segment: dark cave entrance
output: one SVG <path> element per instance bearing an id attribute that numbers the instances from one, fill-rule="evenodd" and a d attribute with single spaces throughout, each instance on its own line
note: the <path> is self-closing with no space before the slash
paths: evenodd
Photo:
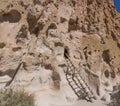
<path id="1" fill-rule="evenodd" d="M 13 10 L 15 9 L 12 10 L 7 13 L 0 15 L 0 22 L 6 22 L 7 21 L 11 23 L 16 23 L 20 21 L 21 17 L 21 15 L 19 11 L 17 10 Z"/>
<path id="2" fill-rule="evenodd" d="M 69 48 L 66 46 L 65 45 L 64 52 L 64 56 L 65 58 L 69 58 L 70 57 L 69 54 Z"/>

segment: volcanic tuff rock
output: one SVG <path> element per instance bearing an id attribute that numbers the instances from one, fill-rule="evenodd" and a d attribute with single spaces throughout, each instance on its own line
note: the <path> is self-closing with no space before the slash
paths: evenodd
<path id="1" fill-rule="evenodd" d="M 84 80 L 93 92 L 97 98 L 100 98 L 109 101 L 110 96 L 109 93 L 111 93 L 113 89 L 113 86 L 116 86 L 120 84 L 120 23 L 120 15 L 116 12 L 113 4 L 113 0 L 0 0 L 0 80 L 0 84 L 1 88 L 11 88 L 19 90 L 23 89 L 27 92 L 35 96 L 36 105 L 39 106 L 51 104 L 68 104 L 72 103 L 78 99 L 69 85 L 66 79 L 65 74 L 67 67 L 64 55 L 66 51 L 65 49 L 67 46 L 70 59 Z M 45 100 L 49 100 L 46 104 Z"/>

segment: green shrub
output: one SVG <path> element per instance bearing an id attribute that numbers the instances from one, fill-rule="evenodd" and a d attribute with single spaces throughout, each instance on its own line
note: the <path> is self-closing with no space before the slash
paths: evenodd
<path id="1" fill-rule="evenodd" d="M 1 91 L 0 94 L 0 106 L 34 106 L 34 99 L 32 95 L 28 95 L 28 94 L 24 92 L 18 91 L 15 92 L 11 90 L 6 90 L 8 91 Z"/>
<path id="2" fill-rule="evenodd" d="M 107 80 L 105 83 L 104 81 L 104 86 L 108 87 L 109 86 L 110 86 L 109 82 Z"/>

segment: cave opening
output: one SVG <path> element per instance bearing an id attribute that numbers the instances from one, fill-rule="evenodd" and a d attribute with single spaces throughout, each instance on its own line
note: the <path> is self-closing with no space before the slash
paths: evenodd
<path id="1" fill-rule="evenodd" d="M 0 22 L 3 22 L 6 21 L 4 22 L 8 21 L 10 23 L 16 23 L 20 21 L 21 17 L 21 15 L 19 11 L 12 9 L 14 10 L 12 10 L 7 13 L 0 15 Z"/>
<path id="2" fill-rule="evenodd" d="M 65 58 L 69 58 L 69 48 L 66 46 L 65 45 L 64 52 L 64 56 Z"/>

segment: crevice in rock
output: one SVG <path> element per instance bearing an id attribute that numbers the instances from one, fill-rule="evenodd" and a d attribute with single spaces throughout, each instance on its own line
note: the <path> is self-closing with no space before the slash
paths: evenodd
<path id="1" fill-rule="evenodd" d="M 0 49 L 4 48 L 6 45 L 4 42 L 0 42 Z"/>
<path id="2" fill-rule="evenodd" d="M 16 37 L 17 38 L 23 38 L 24 40 L 24 38 L 28 39 L 28 35 L 27 26 L 26 25 L 22 25 Z"/>
<path id="3" fill-rule="evenodd" d="M 93 2 L 93 0 L 87 0 L 87 5 L 91 5 Z"/>
<path id="4" fill-rule="evenodd" d="M 103 38 L 101 37 L 100 43 L 103 44 L 105 44 L 105 42 Z"/>
<path id="5" fill-rule="evenodd" d="M 16 41 L 16 45 L 17 44 L 23 45 L 25 42 L 23 40 L 19 39 L 17 39 Z"/>
<path id="6" fill-rule="evenodd" d="M 43 31 L 44 25 L 44 23 L 42 22 L 38 22 L 34 27 L 32 31 L 32 33 L 34 33 L 37 37 L 39 33 L 42 29 Z"/>
<path id="7" fill-rule="evenodd" d="M 23 8 L 24 6 L 25 11 L 29 5 L 29 4 L 24 3 L 24 1 L 19 1 L 19 3 Z M 24 13 L 23 11 L 22 13 Z"/>
<path id="8" fill-rule="evenodd" d="M 71 0 L 72 6 L 75 7 L 76 3 L 76 1 L 75 0 Z"/>
<path id="9" fill-rule="evenodd" d="M 16 52 L 17 51 L 21 50 L 23 48 L 19 47 L 16 47 L 12 48 L 12 51 Z"/>
<path id="10" fill-rule="evenodd" d="M 69 56 L 69 48 L 66 46 L 65 45 L 64 52 L 64 56 L 65 58 L 69 58 L 70 54 Z"/>
<path id="11" fill-rule="evenodd" d="M 28 54 L 31 56 L 35 57 L 35 53 L 29 52 Z"/>
<path id="12" fill-rule="evenodd" d="M 55 23 L 51 23 L 48 27 L 46 33 L 47 36 L 48 34 L 49 29 L 57 29 L 57 25 Z"/>
<path id="13" fill-rule="evenodd" d="M 27 67 L 27 63 L 25 62 L 23 62 L 23 68 L 28 71 Z"/>
<path id="14" fill-rule="evenodd" d="M 51 64 L 44 64 L 45 69 L 49 70 L 53 70 L 53 68 Z"/>
<path id="15" fill-rule="evenodd" d="M 105 70 L 104 73 L 105 77 L 108 78 L 109 76 L 109 70 Z"/>
<path id="16" fill-rule="evenodd" d="M 39 0 L 33 0 L 34 5 L 39 4 L 41 4 L 41 1 Z"/>
<path id="17" fill-rule="evenodd" d="M 45 0 L 42 4 L 43 6 L 47 6 L 49 4 L 55 2 L 52 0 Z"/>
<path id="18" fill-rule="evenodd" d="M 117 41 L 117 39 L 113 31 L 111 31 L 111 35 L 113 40 L 116 41 Z"/>
<path id="19" fill-rule="evenodd" d="M 87 61 L 88 58 L 87 53 L 87 45 L 86 48 L 85 46 L 83 50 L 86 61 Z"/>
<path id="20" fill-rule="evenodd" d="M 60 23 L 63 23 L 67 20 L 65 18 L 61 17 L 60 18 Z"/>
<path id="21" fill-rule="evenodd" d="M 91 69 L 91 65 L 87 63 L 87 67 L 90 69 Z"/>
<path id="22" fill-rule="evenodd" d="M 57 89 L 60 89 L 60 83 L 61 79 L 59 73 L 57 71 L 56 72 L 54 68 L 52 71 L 52 79 L 54 83 L 54 87 Z"/>
<path id="23" fill-rule="evenodd" d="M 115 72 L 113 70 L 111 73 L 111 78 L 115 78 L 116 76 Z"/>
<path id="24" fill-rule="evenodd" d="M 55 47 L 61 46 L 59 47 L 62 47 L 65 45 L 63 43 L 59 42 L 55 42 L 54 46 L 55 44 Z"/>
<path id="25" fill-rule="evenodd" d="M 109 52 L 111 52 L 107 49 L 108 50 L 104 50 L 102 54 L 102 57 L 105 62 L 110 65 L 110 56 Z"/>
<path id="26" fill-rule="evenodd" d="M 66 67 L 66 64 L 62 63 L 64 64 L 59 64 L 58 66 L 63 68 Z"/>
<path id="27" fill-rule="evenodd" d="M 37 25 L 38 18 L 34 15 L 30 13 L 28 13 L 27 18 L 27 20 L 29 28 L 30 33 L 34 33 L 33 32 L 35 29 L 34 30 L 35 26 L 36 25 Z"/>
<path id="28" fill-rule="evenodd" d="M 120 50 L 120 43 L 118 41 L 117 44 L 117 46 Z"/>
<path id="29" fill-rule="evenodd" d="M 76 31 L 74 30 L 79 30 L 80 28 L 78 22 L 78 18 L 74 19 L 70 18 L 68 25 L 68 32 L 72 31 L 72 30 Z"/>
<path id="30" fill-rule="evenodd" d="M 96 0 L 96 2 L 98 5 L 98 6 L 102 4 L 104 2 L 101 0 Z"/>

